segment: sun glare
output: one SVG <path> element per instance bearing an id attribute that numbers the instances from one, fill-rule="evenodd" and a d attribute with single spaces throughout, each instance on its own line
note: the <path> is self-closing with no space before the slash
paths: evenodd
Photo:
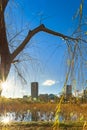
<path id="1" fill-rule="evenodd" d="M 6 88 L 7 86 L 7 82 L 2 82 L 1 84 L 2 88 Z"/>
<path id="2" fill-rule="evenodd" d="M 10 123 L 10 120 L 8 116 L 3 116 L 1 121 L 3 125 L 6 125 Z"/>
<path id="3" fill-rule="evenodd" d="M 15 82 L 14 84 L 14 80 L 15 79 L 11 78 L 9 79 L 8 79 L 5 81 L 0 82 L 0 87 L 2 91 L 1 95 L 5 97 L 14 97 L 14 87 L 16 87 Z"/>

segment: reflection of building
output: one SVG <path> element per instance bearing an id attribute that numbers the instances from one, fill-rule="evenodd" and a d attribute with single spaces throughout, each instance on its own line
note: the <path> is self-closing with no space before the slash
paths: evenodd
<path id="1" fill-rule="evenodd" d="M 66 96 L 72 96 L 72 85 L 67 85 L 66 88 Z"/>
<path id="2" fill-rule="evenodd" d="M 38 82 L 32 82 L 31 85 L 31 97 L 34 98 L 38 98 Z"/>

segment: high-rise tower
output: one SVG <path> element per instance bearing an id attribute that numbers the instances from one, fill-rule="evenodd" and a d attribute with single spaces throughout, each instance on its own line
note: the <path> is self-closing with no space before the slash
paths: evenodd
<path id="1" fill-rule="evenodd" d="M 36 98 L 37 100 L 38 96 L 38 82 L 32 82 L 31 85 L 31 96 L 32 98 Z"/>
<path id="2" fill-rule="evenodd" d="M 66 85 L 66 96 L 72 96 L 72 85 Z"/>

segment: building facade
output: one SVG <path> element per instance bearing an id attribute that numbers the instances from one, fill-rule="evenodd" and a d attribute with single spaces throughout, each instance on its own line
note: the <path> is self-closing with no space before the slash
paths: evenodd
<path id="1" fill-rule="evenodd" d="M 33 99 L 37 99 L 38 97 L 38 82 L 32 82 L 31 85 L 31 96 Z"/>
<path id="2" fill-rule="evenodd" d="M 84 90 L 84 94 L 83 92 L 85 98 L 87 98 L 87 86 Z"/>
<path id="3" fill-rule="evenodd" d="M 66 96 L 72 96 L 72 85 L 66 85 Z"/>

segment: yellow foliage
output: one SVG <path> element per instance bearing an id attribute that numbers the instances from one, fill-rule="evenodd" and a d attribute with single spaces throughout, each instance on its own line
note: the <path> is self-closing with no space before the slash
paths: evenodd
<path id="1" fill-rule="evenodd" d="M 83 7 L 81 2 L 80 7 L 80 16 L 82 16 L 82 9 Z"/>
<path id="2" fill-rule="evenodd" d="M 87 31 L 85 33 L 87 36 Z"/>
<path id="3" fill-rule="evenodd" d="M 85 121 L 83 126 L 83 130 L 86 130 L 87 128 L 87 121 Z"/>
<path id="4" fill-rule="evenodd" d="M 59 126 L 60 121 L 59 120 L 59 113 L 61 110 L 61 104 L 64 97 L 65 96 L 62 96 L 59 103 L 56 108 L 57 109 L 55 115 L 55 120 L 53 126 L 53 130 L 57 130 L 57 129 Z"/>
<path id="5" fill-rule="evenodd" d="M 70 66 L 70 60 L 68 59 L 67 61 L 67 65 Z"/>

